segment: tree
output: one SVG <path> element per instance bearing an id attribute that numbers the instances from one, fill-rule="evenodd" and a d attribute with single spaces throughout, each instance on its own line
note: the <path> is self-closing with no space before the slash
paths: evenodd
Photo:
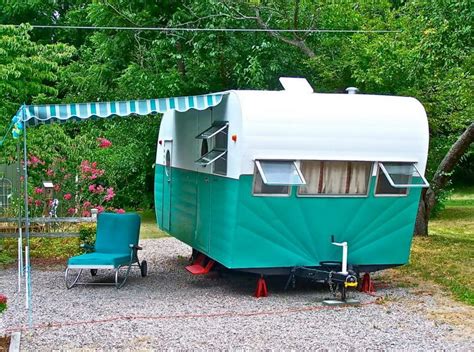
<path id="1" fill-rule="evenodd" d="M 420 201 L 415 230 L 415 234 L 422 235 L 428 235 L 428 222 L 432 211 L 436 204 L 438 192 L 446 187 L 455 167 L 474 141 L 474 123 L 471 123 L 452 146 L 439 165 L 430 183 L 430 187 L 423 191 Z"/>
<path id="2" fill-rule="evenodd" d="M 0 26 L 0 94 L 2 98 L 0 102 L 0 123 L 5 128 L 9 125 L 11 118 L 22 104 L 54 99 L 58 92 L 54 85 L 58 79 L 58 72 L 61 66 L 70 58 L 74 51 L 72 47 L 64 44 L 40 45 L 30 40 L 29 33 L 31 27 L 23 25 L 19 27 L 7 26 Z M 2 152 L 9 155 L 14 152 L 10 142 Z"/>

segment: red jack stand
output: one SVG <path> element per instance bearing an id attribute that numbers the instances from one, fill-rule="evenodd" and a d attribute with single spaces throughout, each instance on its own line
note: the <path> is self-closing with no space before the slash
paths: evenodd
<path id="1" fill-rule="evenodd" d="M 186 266 L 186 269 L 194 275 L 201 275 L 208 274 L 214 265 L 215 261 L 205 256 L 204 254 L 200 253 L 196 258 L 193 263 L 194 264 Z"/>
<path id="2" fill-rule="evenodd" d="M 376 292 L 375 289 L 373 280 L 370 278 L 370 274 L 369 273 L 365 273 L 363 277 L 361 286 L 360 291 L 366 293 L 372 293 Z"/>
<path id="3" fill-rule="evenodd" d="M 264 275 L 261 275 L 257 282 L 257 287 L 255 293 L 255 297 L 257 298 L 266 297 L 268 296 L 268 292 L 266 282 L 263 276 Z"/>

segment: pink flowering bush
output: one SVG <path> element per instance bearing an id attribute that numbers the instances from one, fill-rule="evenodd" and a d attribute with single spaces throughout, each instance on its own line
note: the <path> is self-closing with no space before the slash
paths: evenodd
<path id="1" fill-rule="evenodd" d="M 7 297 L 5 295 L 1 294 L 0 295 L 0 313 L 2 313 L 5 309 L 6 311 L 7 305 Z"/>
<path id="2" fill-rule="evenodd" d="M 112 143 L 108 140 L 105 138 L 98 138 L 97 140 L 99 144 L 99 148 L 104 148 L 102 149 L 108 148 L 112 146 Z"/>
<path id="3" fill-rule="evenodd" d="M 30 195 L 28 201 L 33 216 L 48 215 L 53 203 L 53 199 L 59 199 L 59 204 L 56 214 L 58 216 L 80 216 L 87 217 L 91 216 L 91 209 L 97 209 L 98 213 L 109 211 L 120 213 L 126 212 L 121 208 L 117 209 L 111 205 L 116 195 L 114 188 L 107 185 L 104 177 L 105 171 L 98 162 L 84 159 L 78 165 L 63 157 L 56 158 L 46 161 L 35 155 L 30 155 L 28 161 L 29 173 Z M 104 138 L 97 138 L 98 147 L 103 149 L 111 147 L 112 143 Z M 53 181 L 54 190 L 44 188 L 42 184 L 43 180 Z"/>

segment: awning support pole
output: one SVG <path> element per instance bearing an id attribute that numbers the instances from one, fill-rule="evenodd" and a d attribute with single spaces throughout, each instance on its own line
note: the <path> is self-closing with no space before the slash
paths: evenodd
<path id="1" fill-rule="evenodd" d="M 27 168 L 28 164 L 27 149 L 27 132 L 25 111 L 26 107 L 23 103 L 22 110 L 23 136 L 23 151 L 24 163 L 23 167 L 24 173 L 24 202 L 25 224 L 25 234 L 26 238 L 25 257 L 25 287 L 26 303 L 26 307 L 28 311 L 28 317 L 29 327 L 32 328 L 32 318 L 31 295 L 31 270 L 29 254 L 30 243 L 29 222 L 28 195 L 28 172 Z"/>
<path id="2" fill-rule="evenodd" d="M 19 200 L 18 205 L 18 230 L 19 228 L 18 246 L 18 292 L 21 292 L 22 283 L 22 279 L 24 275 L 23 256 L 23 247 L 22 224 L 22 220 L 21 222 L 22 214 L 22 210 L 21 203 Z M 17 140 L 16 146 L 17 152 L 17 174 L 19 177 L 17 186 L 18 198 L 20 201 L 22 192 L 21 188 L 21 173 L 22 175 L 21 164 L 20 141 L 21 140 Z"/>

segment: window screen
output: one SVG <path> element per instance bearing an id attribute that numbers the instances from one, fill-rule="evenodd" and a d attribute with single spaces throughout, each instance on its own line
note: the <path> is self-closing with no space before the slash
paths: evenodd
<path id="1" fill-rule="evenodd" d="M 301 170 L 306 181 L 306 185 L 299 187 L 298 194 L 303 196 L 320 195 L 367 195 L 372 166 L 372 162 L 358 161 L 312 161 L 306 160 L 301 162 Z"/>
<path id="2" fill-rule="evenodd" d="M 256 161 L 256 165 L 264 183 L 267 185 L 300 185 L 305 184 L 304 178 L 299 169 L 295 161 L 281 161 L 259 160 L 261 161 Z"/>
<path id="3" fill-rule="evenodd" d="M 380 162 L 378 172 L 376 192 L 377 195 L 406 195 L 408 192 L 408 188 L 428 187 L 429 185 L 425 178 L 420 174 L 414 163 L 388 162 Z"/>
<path id="4" fill-rule="evenodd" d="M 255 169 L 253 194 L 256 195 L 279 196 L 288 196 L 290 193 L 290 187 L 283 185 L 268 185 L 264 183 L 257 167 Z"/>

